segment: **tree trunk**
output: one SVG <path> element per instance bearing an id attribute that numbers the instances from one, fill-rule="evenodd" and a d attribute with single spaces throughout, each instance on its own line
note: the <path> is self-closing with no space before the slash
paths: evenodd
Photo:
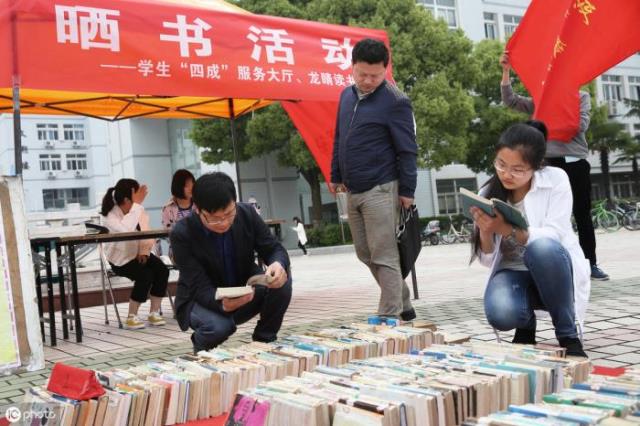
<path id="1" fill-rule="evenodd" d="M 603 179 L 605 193 L 605 197 L 608 203 L 611 203 L 612 199 L 611 198 L 610 175 L 609 158 L 609 154 L 608 149 L 600 149 L 600 160 L 601 168 Z"/>
<path id="2" fill-rule="evenodd" d="M 305 169 L 300 171 L 300 172 L 308 183 L 311 189 L 312 203 L 312 213 L 311 222 L 315 228 L 322 222 L 322 208 L 321 187 L 319 170 L 315 169 Z"/>
<path id="3" fill-rule="evenodd" d="M 638 166 L 638 159 L 637 157 L 633 157 L 632 162 L 632 173 L 634 184 L 635 192 L 634 196 L 636 197 L 640 197 L 640 172 Z"/>

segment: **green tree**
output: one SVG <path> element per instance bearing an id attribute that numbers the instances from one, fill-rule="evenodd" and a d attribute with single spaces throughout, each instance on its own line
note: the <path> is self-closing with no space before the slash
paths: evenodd
<path id="1" fill-rule="evenodd" d="M 502 76 L 502 69 L 499 64 L 499 59 L 504 47 L 502 42 L 491 40 L 484 40 L 475 45 L 473 55 L 476 64 L 482 71 L 479 75 L 473 87 L 474 105 L 476 116 L 471 125 L 467 153 L 465 163 L 469 168 L 476 172 L 484 171 L 489 173 L 493 171 L 492 161 L 493 162 L 495 146 L 501 133 L 513 123 L 527 119 L 526 115 L 512 110 L 501 104 L 501 96 L 500 83 Z M 513 83 L 514 90 L 521 94 L 527 94 L 516 76 Z"/>
<path id="2" fill-rule="evenodd" d="M 598 151 L 605 190 L 605 198 L 611 203 L 610 166 L 610 156 L 612 152 L 623 149 L 630 143 L 631 137 L 625 130 L 625 125 L 616 121 L 609 119 L 608 114 L 608 109 L 606 105 L 592 107 L 591 120 L 587 135 L 590 150 L 597 153 Z"/>

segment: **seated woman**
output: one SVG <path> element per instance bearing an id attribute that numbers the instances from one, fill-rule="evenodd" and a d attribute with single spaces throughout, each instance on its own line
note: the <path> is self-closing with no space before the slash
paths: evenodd
<path id="1" fill-rule="evenodd" d="M 130 296 L 128 316 L 124 326 L 129 329 L 139 329 L 145 327 L 145 323 L 139 319 L 137 315 L 140 304 L 146 302 L 149 294 L 151 301 L 150 313 L 148 317 L 149 324 L 156 326 L 164 325 L 165 321 L 159 312 L 161 305 L 162 298 L 166 295 L 169 271 L 162 261 L 150 252 L 155 241 L 153 240 L 134 240 L 105 243 L 105 254 L 114 273 L 134 281 L 134 286 Z M 142 204 L 148 192 L 146 185 L 141 185 L 133 179 L 120 179 L 114 187 L 109 188 L 102 202 L 101 214 L 104 218 L 102 222 L 111 232 L 130 232 L 149 229 L 149 218 Z"/>
<path id="2" fill-rule="evenodd" d="M 163 226 L 171 230 L 177 221 L 190 215 L 194 209 L 192 198 L 192 191 L 195 179 L 192 173 L 185 169 L 179 169 L 174 173 L 171 184 L 171 192 L 172 196 L 168 203 L 163 207 L 161 221 Z M 169 246 L 169 258 L 173 260 L 171 248 Z M 156 252 L 161 253 L 158 249 Z"/>
<path id="3" fill-rule="evenodd" d="M 542 309 L 550 313 L 559 344 L 567 350 L 567 355 L 587 357 L 577 334 L 575 318 L 584 318 L 590 289 L 590 270 L 571 225 L 572 195 L 568 177 L 563 170 L 553 167 L 545 167 L 543 163 L 546 146 L 546 128 L 540 121 L 510 126 L 501 136 L 497 145 L 494 166 L 497 172 L 480 191 L 485 198 L 497 198 L 507 202 L 523 213 L 529 224 L 528 230 L 514 228 L 499 212 L 494 218 L 475 207 L 471 208 L 476 228 L 473 241 L 474 254 L 483 265 L 492 267 L 485 292 L 484 305 L 488 322 L 495 328 L 502 331 L 516 329 L 514 343 L 535 344 L 536 318 L 534 309 Z"/>

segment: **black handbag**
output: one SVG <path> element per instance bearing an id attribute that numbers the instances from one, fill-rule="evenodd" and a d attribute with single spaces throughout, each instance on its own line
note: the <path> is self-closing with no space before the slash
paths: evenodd
<path id="1" fill-rule="evenodd" d="M 400 218 L 396 234 L 400 259 L 401 272 L 403 279 L 406 278 L 412 269 L 418 257 L 422 247 L 420 233 L 419 214 L 416 206 L 414 204 L 408 209 L 401 207 Z"/>

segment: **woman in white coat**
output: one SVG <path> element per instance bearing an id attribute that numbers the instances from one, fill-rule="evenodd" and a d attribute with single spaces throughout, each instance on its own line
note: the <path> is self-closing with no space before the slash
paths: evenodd
<path id="1" fill-rule="evenodd" d="M 298 217 L 293 217 L 293 221 L 295 225 L 292 229 L 297 233 L 298 239 L 298 247 L 302 250 L 304 255 L 306 256 L 308 255 L 306 247 L 307 241 L 306 231 L 302 222 Z"/>
<path id="2" fill-rule="evenodd" d="M 506 201 L 524 214 L 530 227 L 526 230 L 513 227 L 497 211 L 495 217 L 486 214 L 478 208 L 471 208 L 476 227 L 473 243 L 474 254 L 482 264 L 492 268 L 485 291 L 484 306 L 488 322 L 495 328 L 502 331 L 516 329 L 514 343 L 534 344 L 536 325 L 535 309 L 549 311 L 559 344 L 567 350 L 567 355 L 587 357 L 578 336 L 575 321 L 584 319 L 590 290 L 589 266 L 571 226 L 572 196 L 569 181 L 565 172 L 558 168 L 544 166 L 546 142 L 546 128 L 542 122 L 531 121 L 524 124 L 516 124 L 508 128 L 501 136 L 496 148 L 495 174 L 480 191 L 487 198 L 496 198 Z"/>

